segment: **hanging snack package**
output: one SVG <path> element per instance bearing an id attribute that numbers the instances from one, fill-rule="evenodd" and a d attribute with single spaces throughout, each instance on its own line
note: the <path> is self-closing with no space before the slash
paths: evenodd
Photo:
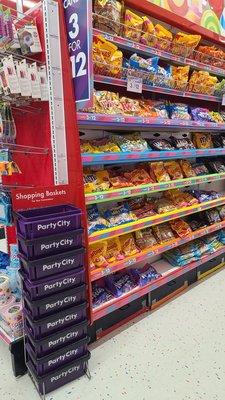
<path id="1" fill-rule="evenodd" d="M 134 238 L 132 234 L 126 234 L 121 236 L 120 235 L 119 239 L 121 246 L 121 250 L 125 257 L 129 257 L 134 255 L 138 253 L 139 251 L 139 250 L 136 245 L 135 242 Z"/>
<path id="2" fill-rule="evenodd" d="M 145 228 L 147 229 L 140 230 L 135 232 L 135 240 L 137 245 L 141 250 L 157 245 L 157 241 L 153 234 L 152 229 L 150 228 Z"/>
<path id="3" fill-rule="evenodd" d="M 141 19 L 143 19 L 142 33 L 140 41 L 141 41 L 141 43 L 147 46 L 153 46 L 155 45 L 157 40 L 155 34 L 155 30 L 154 26 L 152 22 L 148 17 L 145 16 Z"/>
<path id="4" fill-rule="evenodd" d="M 155 34 L 157 38 L 156 47 L 160 49 L 165 51 L 169 51 L 173 37 L 172 33 L 170 32 L 160 24 L 156 24 L 158 25 L 155 25 Z"/>
<path id="5" fill-rule="evenodd" d="M 118 261 L 124 259 L 124 255 L 122 254 L 121 245 L 118 237 L 114 237 L 116 238 L 108 239 L 107 242 L 107 248 L 105 256 L 106 260 L 110 263 Z"/>
<path id="6" fill-rule="evenodd" d="M 122 5 L 120 1 L 114 0 L 95 0 L 94 6 L 94 10 L 97 15 L 94 15 L 94 26 L 95 28 L 112 34 L 117 34 L 117 36 L 120 32 L 120 25 L 122 14 Z"/>
<path id="7" fill-rule="evenodd" d="M 39 35 L 38 30 L 36 25 L 32 23 L 33 24 L 29 24 L 25 25 L 17 31 L 19 41 L 22 54 L 24 55 L 29 54 L 36 54 L 42 52 L 42 49 Z"/>
<path id="8" fill-rule="evenodd" d="M 182 171 L 178 162 L 179 161 L 175 161 L 171 160 L 173 161 L 168 161 L 164 162 L 164 165 L 165 169 L 169 175 L 172 180 L 184 179 L 183 178 L 183 176 Z"/>
<path id="9" fill-rule="evenodd" d="M 140 16 L 131 11 L 127 9 L 126 8 L 125 14 L 125 18 L 124 25 L 125 23 L 124 30 L 124 37 L 136 42 L 140 42 L 142 32 L 143 20 Z"/>
<path id="10" fill-rule="evenodd" d="M 165 223 L 153 227 L 154 236 L 156 237 L 158 243 L 161 244 L 167 241 L 175 239 L 175 237 L 170 227 L 169 223 Z"/>
<path id="11" fill-rule="evenodd" d="M 190 162 L 186 160 L 181 160 L 180 163 L 181 168 L 183 172 L 185 178 L 189 178 L 197 176 L 196 175 L 196 174 Z"/>
<path id="12" fill-rule="evenodd" d="M 210 133 L 196 132 L 194 133 L 193 134 L 193 142 L 196 148 L 200 149 L 204 149 L 213 148 L 213 145 L 211 135 Z"/>
<path id="13" fill-rule="evenodd" d="M 153 173 L 155 177 L 157 182 L 168 182 L 170 181 L 170 177 L 167 171 L 166 170 L 163 162 L 153 162 L 149 164 L 150 169 Z"/>
<path id="14" fill-rule="evenodd" d="M 192 232 L 191 227 L 188 225 L 189 224 L 181 219 L 178 219 L 170 221 L 170 225 L 173 231 L 181 238 L 185 237 L 191 233 Z"/>
<path id="15" fill-rule="evenodd" d="M 108 263 L 106 259 L 107 243 L 106 241 L 100 241 L 102 242 L 95 243 L 90 245 L 89 249 L 89 253 L 91 269 L 96 268 L 104 268 L 108 266 Z"/>

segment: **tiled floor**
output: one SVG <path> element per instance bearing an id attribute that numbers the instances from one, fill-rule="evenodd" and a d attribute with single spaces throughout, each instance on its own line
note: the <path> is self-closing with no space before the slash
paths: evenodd
<path id="1" fill-rule="evenodd" d="M 49 395 L 47 400 L 183 400 L 225 400 L 225 394 L 225 285 L 225 270 L 222 270 L 153 313 L 137 321 L 127 329 L 120 332 L 113 338 L 101 344 L 93 350 L 90 365 L 92 380 L 90 381 L 85 377 Z M 28 376 L 15 380 L 11 374 L 9 354 L 6 347 L 1 342 L 0 347 L 0 400 L 38 400 L 39 398 Z"/>

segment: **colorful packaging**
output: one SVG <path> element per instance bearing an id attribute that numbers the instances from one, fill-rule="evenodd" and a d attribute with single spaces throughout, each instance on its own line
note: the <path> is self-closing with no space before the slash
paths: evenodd
<path id="1" fill-rule="evenodd" d="M 140 16 L 131 11 L 127 9 L 126 8 L 125 14 L 125 18 L 124 25 L 125 23 L 124 30 L 124 37 L 136 42 L 140 42 L 142 32 L 143 20 Z"/>
<path id="2" fill-rule="evenodd" d="M 156 150 L 162 151 L 175 150 L 174 146 L 172 146 L 172 145 L 169 141 L 165 139 L 162 139 L 158 138 L 160 139 L 155 139 L 150 142 L 151 147 Z"/>
<path id="3" fill-rule="evenodd" d="M 120 1 L 114 0 L 95 0 L 94 6 L 94 10 L 97 15 L 94 15 L 94 26 L 95 28 L 109 33 L 118 35 L 120 32 L 120 24 L 122 16 L 122 5 Z"/>
<path id="4" fill-rule="evenodd" d="M 112 263 L 123 259 L 124 257 L 121 250 L 121 245 L 120 241 L 118 237 L 114 237 L 116 238 L 108 239 L 107 242 L 107 248 L 105 256 L 107 262 Z"/>
<path id="5" fill-rule="evenodd" d="M 150 47 L 156 45 L 157 40 L 155 34 L 155 30 L 154 26 L 152 22 L 148 17 L 145 16 L 141 19 L 143 19 L 142 33 L 140 41 L 143 44 Z"/>
<path id="6" fill-rule="evenodd" d="M 177 32 L 174 37 L 173 40 L 171 48 L 171 52 L 175 54 L 181 55 L 184 57 L 188 57 L 192 54 L 193 50 L 197 47 L 201 39 L 201 35 L 196 35 L 188 34 L 181 32 Z"/>
<path id="7" fill-rule="evenodd" d="M 210 225 L 215 224 L 221 222 L 220 214 L 219 214 L 218 210 L 214 208 L 215 209 L 206 210 L 205 213 L 205 217 L 208 222 Z"/>
<path id="8" fill-rule="evenodd" d="M 159 244 L 161 244 L 167 241 L 175 239 L 175 237 L 171 229 L 169 224 L 168 223 L 164 223 L 153 227 L 154 236 L 155 236 Z"/>
<path id="9" fill-rule="evenodd" d="M 168 182 L 170 181 L 170 177 L 167 171 L 166 170 L 163 162 L 153 162 L 151 163 L 150 164 L 150 170 L 153 172 L 157 182 Z"/>
<path id="10" fill-rule="evenodd" d="M 177 219 L 175 220 L 170 221 L 170 225 L 172 229 L 178 236 L 182 238 L 187 236 L 188 235 L 192 232 L 191 227 L 188 225 L 189 224 L 181 219 Z"/>
<path id="11" fill-rule="evenodd" d="M 97 180 L 96 185 L 96 190 L 99 191 L 105 191 L 109 190 L 110 186 L 109 174 L 107 170 L 99 170 L 101 171 L 96 171 L 95 175 L 96 175 Z"/>
<path id="12" fill-rule="evenodd" d="M 129 257 L 134 255 L 138 253 L 139 251 L 139 250 L 136 245 L 135 242 L 133 235 L 130 233 L 131 234 L 126 234 L 119 237 L 120 242 L 121 246 L 121 250 L 125 257 Z"/>
<path id="13" fill-rule="evenodd" d="M 172 33 L 170 32 L 160 24 L 156 24 L 155 27 L 155 34 L 157 38 L 157 40 L 156 47 L 164 51 L 169 51 L 173 37 Z"/>
<path id="14" fill-rule="evenodd" d="M 154 236 L 151 228 L 148 228 L 138 231 L 135 232 L 135 240 L 138 247 L 142 250 L 146 249 L 151 247 L 157 245 L 157 241 Z"/>
<path id="15" fill-rule="evenodd" d="M 170 104 L 170 118 L 173 119 L 191 120 L 191 116 L 188 111 L 188 106 L 184 104 L 180 103 L 175 103 L 177 104 Z"/>
<path id="16" fill-rule="evenodd" d="M 185 91 L 187 86 L 189 76 L 190 66 L 172 66 L 172 72 L 173 88 L 177 90 Z"/>
<path id="17" fill-rule="evenodd" d="M 190 162 L 186 160 L 181 160 L 180 163 L 181 168 L 183 172 L 185 178 L 189 178 L 197 176 L 196 175 L 195 171 Z"/>
<path id="18" fill-rule="evenodd" d="M 126 173 L 124 173 L 125 178 L 126 178 L 134 185 L 142 185 L 155 182 L 153 180 L 146 171 L 142 168 L 138 168 Z"/>
<path id="19" fill-rule="evenodd" d="M 141 134 L 137 133 L 135 133 L 128 135 L 124 136 L 114 135 L 113 138 L 123 152 L 144 151 L 145 151 L 149 150 L 148 145 L 146 140 L 141 137 Z"/>
<path id="20" fill-rule="evenodd" d="M 174 211 L 176 208 L 172 201 L 168 199 L 162 198 L 161 198 L 156 201 L 156 205 L 157 211 L 159 214 L 163 214 L 169 212 Z"/>
<path id="21" fill-rule="evenodd" d="M 202 163 L 196 163 L 192 165 L 193 168 L 195 173 L 197 176 L 201 176 L 204 175 L 209 174 L 209 171 L 207 167 Z"/>
<path id="22" fill-rule="evenodd" d="M 196 148 L 203 149 L 212 148 L 213 146 L 211 135 L 210 133 L 196 132 L 194 133 L 193 134 L 193 141 Z"/>
<path id="23" fill-rule="evenodd" d="M 220 160 L 214 160 L 210 161 L 206 164 L 209 166 L 213 173 L 224 173 L 225 171 L 225 167 L 224 163 Z"/>
<path id="24" fill-rule="evenodd" d="M 90 262 L 91 268 L 104 268 L 108 266 L 108 263 L 106 259 L 107 249 L 107 242 L 105 241 L 101 241 L 101 242 L 90 244 L 89 251 Z"/>
<path id="25" fill-rule="evenodd" d="M 213 95 L 218 81 L 218 77 L 212 76 L 206 71 L 193 71 L 189 80 L 188 86 L 188 90 L 191 92 L 195 92 L 204 94 L 209 95 Z"/>
<path id="26" fill-rule="evenodd" d="M 109 210 L 107 210 L 103 213 L 105 218 L 109 221 L 111 227 L 119 225 L 128 223 L 133 221 L 137 219 L 136 218 L 134 214 L 130 212 L 127 206 L 128 205 L 123 204 L 112 208 Z"/>
<path id="27" fill-rule="evenodd" d="M 169 175 L 172 180 L 184 179 L 183 178 L 183 176 L 182 171 L 178 162 L 179 161 L 172 161 L 174 160 L 170 161 L 164 162 L 164 165 L 165 169 Z"/>

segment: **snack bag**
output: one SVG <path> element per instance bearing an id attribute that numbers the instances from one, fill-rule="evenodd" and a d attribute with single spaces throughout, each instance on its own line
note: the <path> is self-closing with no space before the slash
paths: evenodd
<path id="1" fill-rule="evenodd" d="M 138 231 L 135 232 L 135 240 L 138 247 L 142 250 L 157 245 L 157 241 L 153 234 L 152 229 L 150 228 L 146 228 L 146 229 Z"/>
<path id="2" fill-rule="evenodd" d="M 141 35 L 142 33 L 143 19 L 138 15 L 131 11 L 127 9 L 126 8 L 125 15 L 125 19 L 124 24 L 125 22 L 124 31 L 124 36 L 129 39 L 136 42 L 140 42 Z"/>
<path id="3" fill-rule="evenodd" d="M 165 51 L 169 51 L 173 37 L 172 33 L 170 32 L 160 24 L 156 24 L 158 25 L 155 25 L 155 34 L 158 39 L 156 45 L 156 47 L 160 49 Z"/>
<path id="4" fill-rule="evenodd" d="M 95 113 L 110 114 L 122 114 L 122 109 L 120 105 L 120 101 L 118 93 L 111 92 L 107 91 L 94 91 L 94 111 Z"/>
<path id="5" fill-rule="evenodd" d="M 169 175 L 172 180 L 174 180 L 183 179 L 183 175 L 179 164 L 177 161 L 172 161 L 174 160 L 170 161 L 164 162 L 164 165 L 165 169 Z"/>
<path id="6" fill-rule="evenodd" d="M 131 187 L 132 185 L 132 183 L 127 179 L 124 176 L 120 175 L 117 176 L 113 175 L 114 176 L 110 176 L 109 180 L 113 188 L 120 188 Z"/>
<path id="7" fill-rule="evenodd" d="M 161 198 L 156 201 L 156 205 L 157 211 L 160 215 L 161 213 L 163 214 L 172 211 L 174 211 L 176 208 L 172 201 L 168 199 L 162 198 Z"/>
<path id="8" fill-rule="evenodd" d="M 181 160 L 180 163 L 181 168 L 185 177 L 188 178 L 195 177 L 196 175 L 196 174 L 190 162 L 186 160 Z"/>
<path id="9" fill-rule="evenodd" d="M 131 99 L 127 97 L 124 96 L 119 99 L 119 102 L 121 111 L 120 113 L 124 115 L 129 115 L 133 116 L 138 115 L 139 111 L 139 101 L 134 99 Z"/>
<path id="10" fill-rule="evenodd" d="M 156 150 L 163 151 L 171 150 L 175 150 L 174 145 L 173 147 L 169 141 L 165 139 L 162 139 L 158 138 L 160 139 L 155 139 L 150 142 L 151 147 Z"/>
<path id="11" fill-rule="evenodd" d="M 196 35 L 188 34 L 181 32 L 177 32 L 174 37 L 173 39 L 171 51 L 175 54 L 181 55 L 185 57 L 189 57 L 192 52 L 198 45 L 201 39 L 201 35 Z"/>
<path id="12" fill-rule="evenodd" d="M 105 137 L 105 138 L 98 139 L 93 141 L 93 144 L 98 151 L 101 152 L 119 152 L 121 151 L 119 147 L 116 143 L 113 142 L 112 138 Z"/>
<path id="13" fill-rule="evenodd" d="M 119 225 L 128 223 L 133 221 L 136 220 L 136 216 L 132 213 L 130 212 L 128 207 L 124 204 L 122 204 L 105 211 L 104 213 L 104 217 L 109 221 L 111 227 Z"/>
<path id="14" fill-rule="evenodd" d="M 97 178 L 95 174 L 90 172 L 91 171 L 84 171 L 84 177 L 83 175 L 84 183 L 84 189 L 85 193 L 91 193 L 96 191 L 97 185 Z"/>
<path id="15" fill-rule="evenodd" d="M 114 0 L 95 0 L 94 6 L 94 10 L 97 15 L 94 15 L 94 24 L 95 28 L 112 34 L 116 34 L 118 35 L 120 31 L 120 23 L 122 15 L 122 5 L 120 1 Z"/>
<path id="16" fill-rule="evenodd" d="M 164 166 L 164 163 L 162 162 L 153 162 L 151 163 L 150 164 L 150 169 L 154 174 L 155 178 L 156 176 L 156 181 L 160 183 L 161 182 L 166 182 L 170 181 L 170 177 Z"/>
<path id="17" fill-rule="evenodd" d="M 210 209 L 205 211 L 205 215 L 206 219 L 210 225 L 215 224 L 221 222 L 220 214 L 217 209 Z"/>
<path id="18" fill-rule="evenodd" d="M 105 256 L 106 260 L 110 263 L 121 260 L 125 257 L 124 256 L 121 252 L 121 246 L 120 241 L 118 237 L 114 237 L 116 238 L 108 239 L 107 242 L 107 248 Z"/>
<path id="19" fill-rule="evenodd" d="M 99 152 L 97 148 L 97 147 L 94 146 L 91 142 L 92 141 L 84 140 L 81 139 L 80 142 L 81 152 L 84 153 L 97 153 Z"/>
<path id="20" fill-rule="evenodd" d="M 126 234 L 119 237 L 119 238 L 121 246 L 121 250 L 125 257 L 129 257 L 134 255 L 138 253 L 139 251 L 135 243 L 134 236 L 133 238 L 132 234 Z"/>
<path id="21" fill-rule="evenodd" d="M 102 241 L 98 243 L 91 244 L 89 248 L 89 253 L 91 268 L 104 268 L 108 266 L 108 263 L 106 259 L 107 243 L 106 241 Z"/>
<path id="22" fill-rule="evenodd" d="M 188 235 L 192 232 L 191 228 L 188 224 L 187 222 L 183 221 L 183 220 L 178 218 L 178 219 L 170 221 L 170 225 L 172 229 L 178 236 L 182 238 L 187 236 Z"/>
<path id="23" fill-rule="evenodd" d="M 108 171 L 104 170 L 99 170 L 101 171 L 96 171 L 96 173 L 95 174 L 97 179 L 96 188 L 97 191 L 105 191 L 109 190 L 110 186 L 109 176 Z"/>
<path id="24" fill-rule="evenodd" d="M 190 139 L 185 137 L 181 138 L 177 138 L 172 136 L 173 137 L 170 137 L 171 142 L 172 142 L 176 149 L 182 150 L 185 149 L 195 149 L 195 148 L 191 140 Z"/>
<path id="25" fill-rule="evenodd" d="M 201 149 L 201 148 L 205 149 L 209 148 L 213 148 L 213 145 L 211 135 L 210 133 L 196 132 L 194 133 L 193 134 L 193 140 L 195 147 Z"/>
<path id="26" fill-rule="evenodd" d="M 188 106 L 184 104 L 180 103 L 176 103 L 174 104 L 170 104 L 170 115 L 171 119 L 178 119 L 187 120 L 191 120 L 191 116 L 188 111 Z"/>
<path id="27" fill-rule="evenodd" d="M 153 46 L 155 45 L 157 40 L 155 34 L 155 30 L 154 26 L 152 22 L 148 17 L 145 16 L 141 19 L 143 19 L 143 25 L 142 30 L 143 32 L 141 36 L 140 42 L 147 46 Z"/>
<path id="28" fill-rule="evenodd" d="M 145 170 L 140 168 L 136 168 L 138 169 L 134 169 L 133 171 L 124 173 L 125 178 L 126 178 L 134 185 L 142 185 L 155 182 L 153 180 Z"/>
<path id="29" fill-rule="evenodd" d="M 172 73 L 173 85 L 174 89 L 179 90 L 185 91 L 188 81 L 189 76 L 190 66 L 172 66 Z"/>
<path id="30" fill-rule="evenodd" d="M 201 176 L 204 175 L 209 174 L 209 171 L 207 167 L 202 163 L 196 163 L 192 165 L 193 168 L 195 173 L 197 176 Z"/>
<path id="31" fill-rule="evenodd" d="M 147 141 L 141 137 L 142 136 L 138 133 L 133 133 L 135 134 L 132 134 L 124 136 L 114 135 L 114 137 L 113 137 L 115 141 L 123 152 L 131 152 L 136 151 L 136 152 L 140 151 L 140 152 L 149 150 Z"/>
<path id="32" fill-rule="evenodd" d="M 170 227 L 169 223 L 166 223 L 162 224 L 155 226 L 152 228 L 155 236 L 159 244 L 162 244 L 163 242 L 168 241 L 174 239 L 175 239 L 175 237 Z"/>

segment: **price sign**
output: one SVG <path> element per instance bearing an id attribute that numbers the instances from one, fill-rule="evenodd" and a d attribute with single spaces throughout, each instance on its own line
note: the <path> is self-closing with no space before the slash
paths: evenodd
<path id="1" fill-rule="evenodd" d="M 92 52 L 92 5 L 90 0 L 64 0 L 63 3 L 64 11 L 67 33 L 67 37 L 71 63 L 73 85 L 74 87 L 75 97 L 77 109 L 91 107 L 93 100 L 93 79 Z"/>
<path id="2" fill-rule="evenodd" d="M 136 93 L 142 93 L 143 83 L 143 82 L 142 78 L 134 77 L 128 77 L 127 80 L 127 91 L 133 92 Z"/>

